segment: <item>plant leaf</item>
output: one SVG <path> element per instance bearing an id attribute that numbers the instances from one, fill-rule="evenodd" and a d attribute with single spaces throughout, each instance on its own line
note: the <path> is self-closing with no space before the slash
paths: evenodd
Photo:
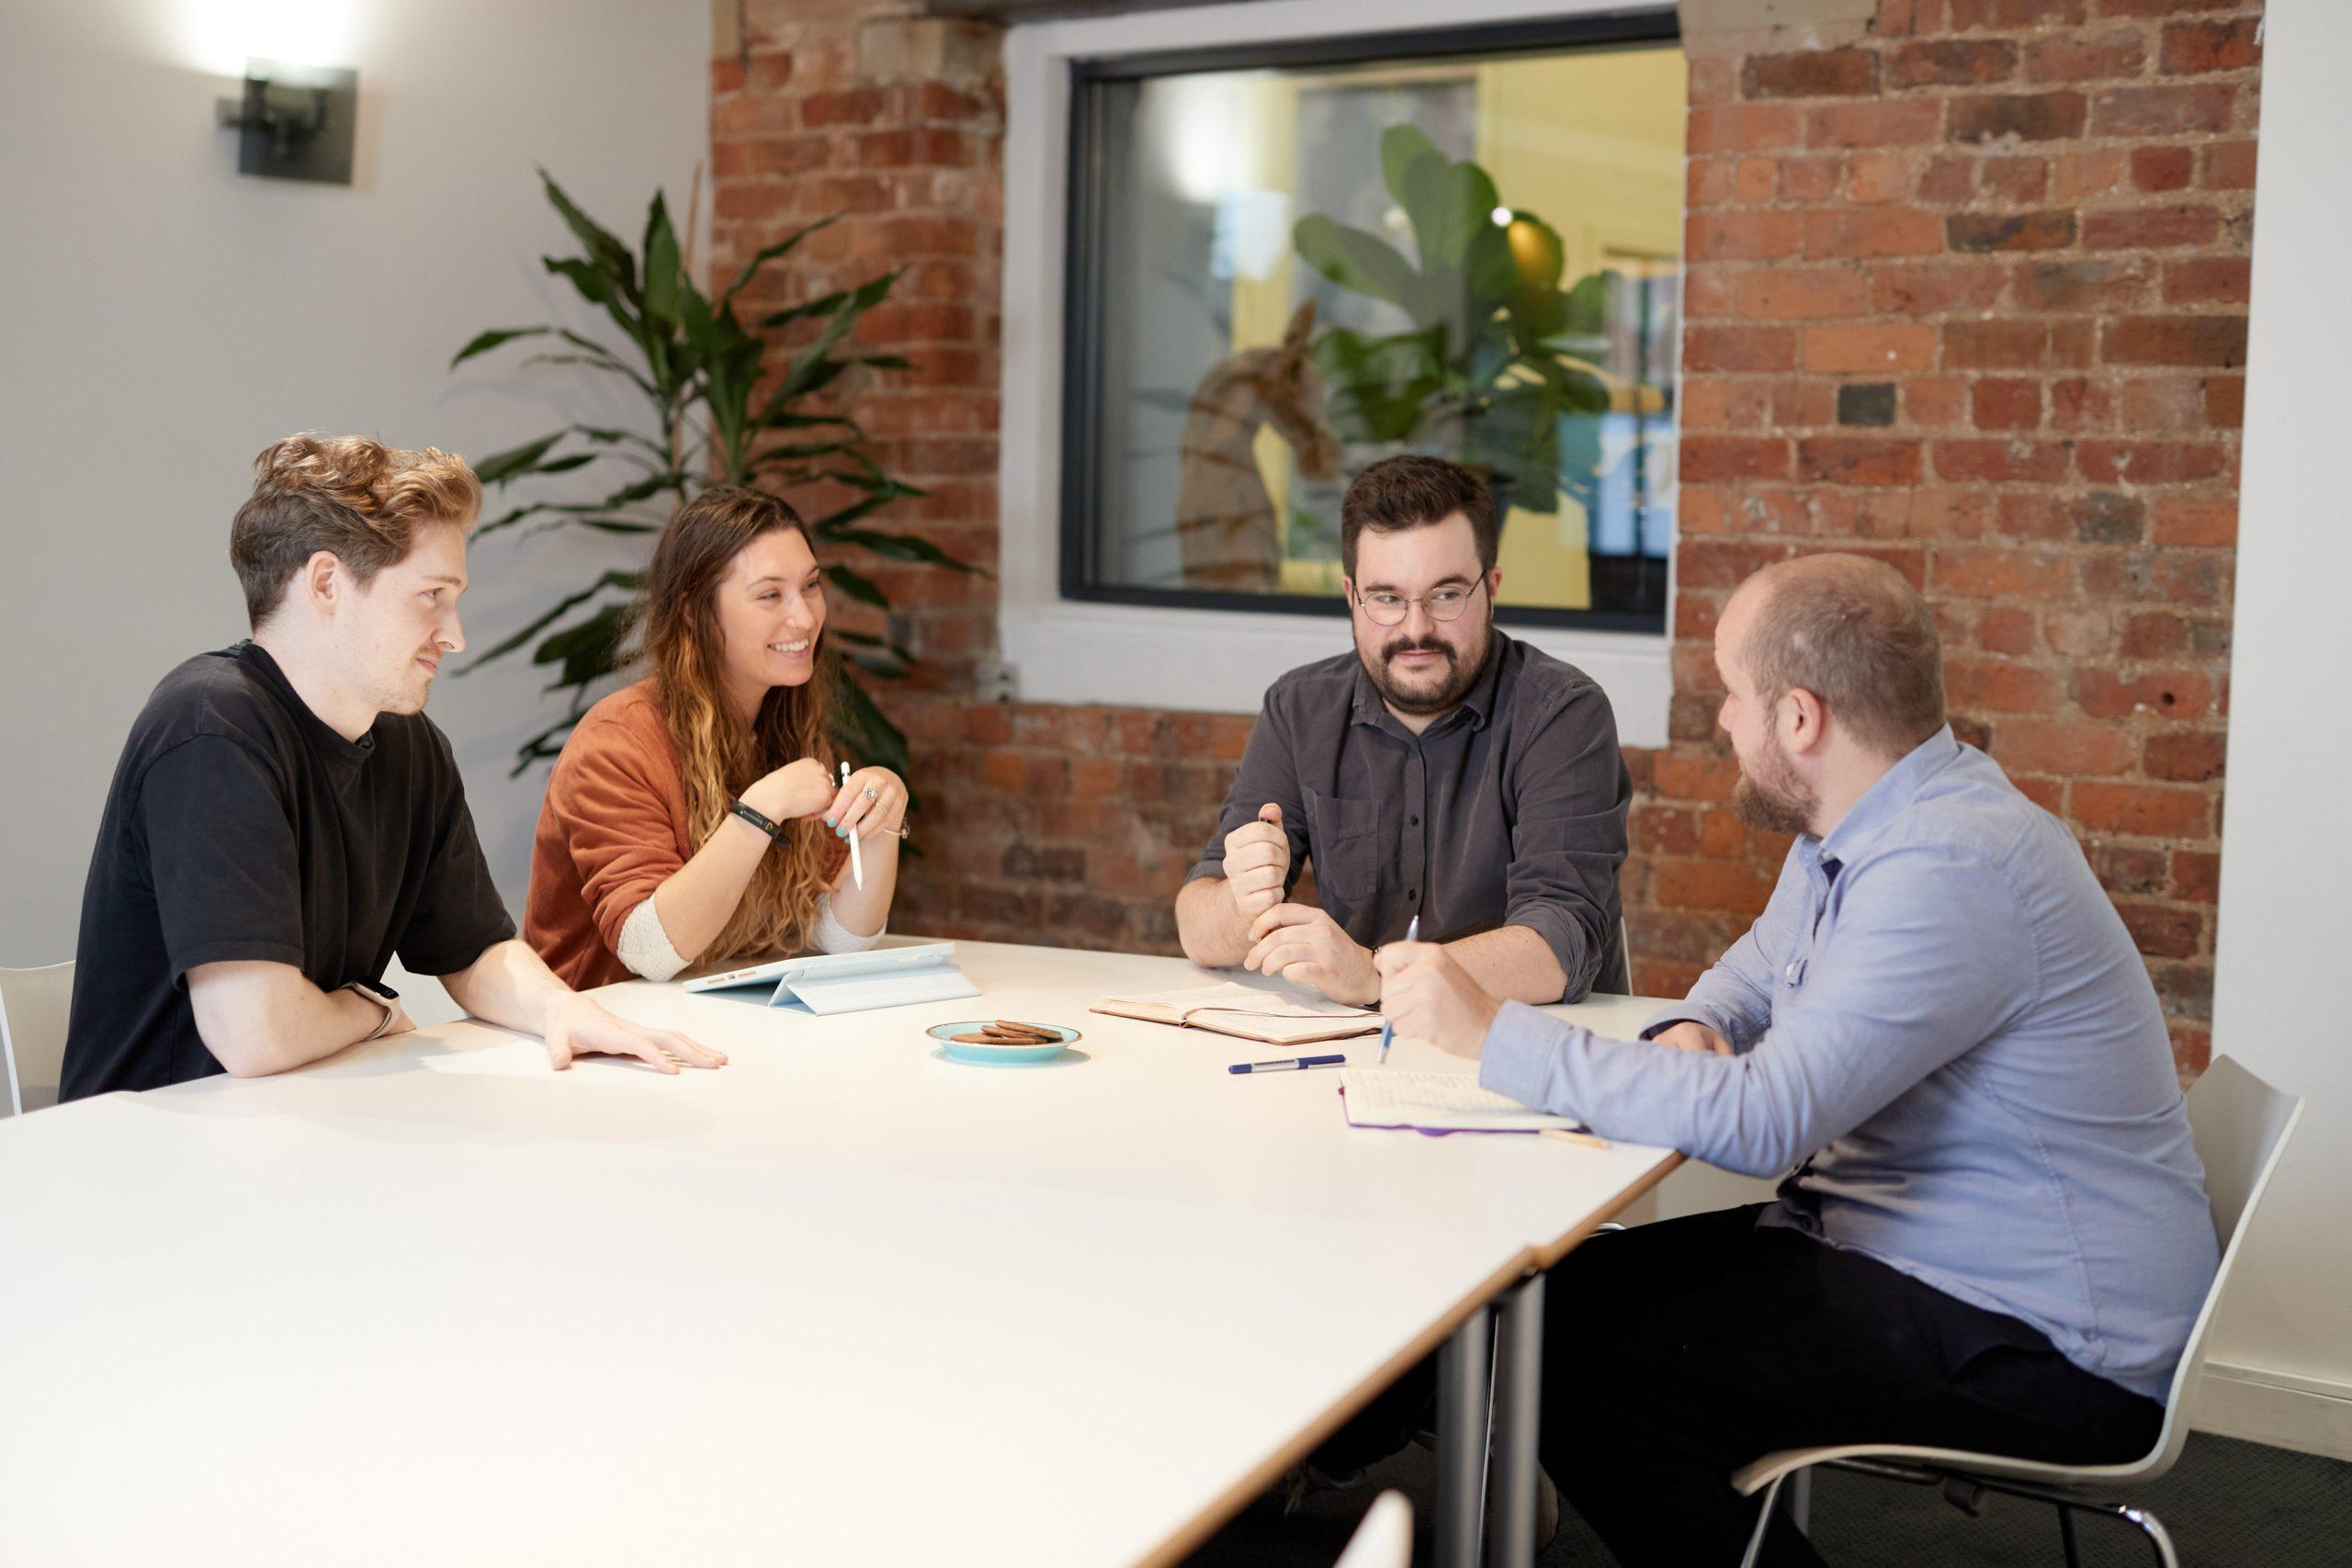
<path id="1" fill-rule="evenodd" d="M 545 437 L 491 455 L 472 465 L 477 479 L 484 486 L 503 485 L 513 479 L 533 471 L 541 459 L 564 437 L 565 431 L 559 431 Z"/>
<path id="2" fill-rule="evenodd" d="M 1294 244 L 1301 257 L 1323 276 L 1344 288 L 1402 306 L 1413 291 L 1416 271 L 1392 246 L 1370 233 L 1337 223 L 1327 216 L 1316 213 L 1299 220 L 1294 229 Z"/>
<path id="3" fill-rule="evenodd" d="M 625 244 L 616 236 L 596 223 L 574 204 L 544 167 L 538 169 L 548 197 L 575 236 L 579 239 L 594 266 L 602 271 L 610 285 L 616 288 L 621 298 L 635 305 L 638 300 L 633 258 Z"/>
<path id="4" fill-rule="evenodd" d="M 454 368 L 468 359 L 517 339 L 546 334 L 554 329 L 543 326 L 518 329 L 499 329 L 483 332 L 469 342 L 451 360 L 449 367 Z"/>
<path id="5" fill-rule="evenodd" d="M 719 298 L 718 308 L 723 310 L 729 307 L 738 292 L 751 282 L 756 274 L 768 264 L 786 254 L 809 235 L 840 220 L 842 214 L 836 213 L 815 221 L 756 253 L 747 262 Z"/>
<path id="6" fill-rule="evenodd" d="M 851 598 L 886 611 L 890 607 L 888 599 L 876 583 L 853 570 L 838 562 L 831 562 L 822 568 L 823 574 Z"/>
<path id="7" fill-rule="evenodd" d="M 610 588 L 621 588 L 633 594 L 642 590 L 642 573 L 609 570 L 592 585 L 567 596 L 516 632 L 470 660 L 458 673 L 464 674 L 516 650 L 569 611 Z"/>
<path id="8" fill-rule="evenodd" d="M 968 574 L 987 575 L 981 569 L 956 558 L 931 541 L 915 536 L 876 532 L 851 527 L 838 527 L 830 531 L 830 538 L 854 545 L 890 559 L 935 565 Z"/>

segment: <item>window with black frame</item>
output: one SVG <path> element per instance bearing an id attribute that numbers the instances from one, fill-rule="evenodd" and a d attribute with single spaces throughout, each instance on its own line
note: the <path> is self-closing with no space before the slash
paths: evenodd
<path id="1" fill-rule="evenodd" d="M 1503 517 L 1498 611 L 1506 621 L 1662 631 L 1670 541 L 1686 79 L 1671 14 L 1082 62 L 1074 69 L 1061 584 L 1066 598 L 1287 612 L 1340 610 L 1339 506 L 1349 476 L 1378 458 L 1407 450 L 1453 457 L 1488 478 Z"/>

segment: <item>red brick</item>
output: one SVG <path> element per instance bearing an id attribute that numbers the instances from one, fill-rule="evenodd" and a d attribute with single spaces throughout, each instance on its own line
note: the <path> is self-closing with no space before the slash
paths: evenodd
<path id="1" fill-rule="evenodd" d="M 1829 201 L 1836 194 L 1844 161 L 1835 156 L 1805 157 L 1789 156 L 1777 160 L 1777 195 L 1781 202 L 1808 205 Z"/>
<path id="2" fill-rule="evenodd" d="M 2202 378 L 2156 376 L 2134 378 L 2123 384 L 2122 422 L 2124 428 L 2144 434 L 2193 432 L 2205 424 L 2205 391 Z"/>
<path id="3" fill-rule="evenodd" d="M 2030 430 L 2040 425 L 2041 415 L 2041 384 L 2032 379 L 1989 378 L 1977 381 L 1972 392 L 1972 422 L 1978 430 Z"/>
<path id="4" fill-rule="evenodd" d="M 1688 326 L 1684 333 L 1683 365 L 1687 371 L 1770 372 L 1792 368 L 1795 363 L 1796 335 L 1791 329 L 1769 326 L 1709 324 Z"/>
<path id="5" fill-rule="evenodd" d="M 2203 149 L 2203 172 L 2199 182 L 2207 189 L 2249 190 L 2254 188 L 2256 159 L 2256 143 L 2252 141 L 2211 143 Z"/>
<path id="6" fill-rule="evenodd" d="M 2064 248 L 2075 243 L 2076 216 L 2070 209 L 2003 215 L 1967 212 L 1954 213 L 1945 220 L 1945 236 L 1951 249 L 1962 252 L 2036 251 Z"/>
<path id="7" fill-rule="evenodd" d="M 2131 154 L 2132 179 L 2135 187 L 2144 192 L 2162 192 L 2182 189 L 2193 183 L 2197 152 L 2190 146 L 2163 145 L 2135 148 Z"/>
<path id="8" fill-rule="evenodd" d="M 1981 30 L 2018 31 L 2041 27 L 2079 24 L 2083 18 L 2083 0 L 1945 0 L 1946 24 L 1951 30 L 1961 32 Z"/>
<path id="9" fill-rule="evenodd" d="M 2080 136 L 2087 119 L 2087 100 L 2078 92 L 2061 91 L 2033 94 L 1997 95 L 1953 99 L 1947 118 L 1947 139 L 1959 143 L 2028 142 L 2075 139 Z"/>
<path id="10" fill-rule="evenodd" d="M 2102 608 L 2069 607 L 2046 611 L 2043 625 L 2043 636 L 2052 651 L 2073 658 L 2093 658 L 2107 655 L 2114 645 L 2112 615 Z"/>
<path id="11" fill-rule="evenodd" d="M 1895 372 L 1932 367 L 1935 356 L 1938 333 L 1934 327 L 1915 324 L 1819 325 L 1804 329 L 1802 353 L 1804 369 L 1824 374 Z"/>
<path id="12" fill-rule="evenodd" d="M 2164 27 L 2159 62 L 2159 71 L 2165 75 L 2185 75 L 2245 69 L 2258 63 L 2261 55 L 2259 17 L 2248 16 L 2226 20 L 2172 23 Z"/>
<path id="13" fill-rule="evenodd" d="M 2114 418 L 2114 389 L 2109 382 L 2083 378 L 2069 378 L 2052 383 L 2050 423 L 2056 429 L 2072 433 L 2107 428 Z"/>
<path id="14" fill-rule="evenodd" d="M 1695 484 L 1736 482 L 1741 480 L 1786 479 L 1790 472 L 1790 450 L 1788 441 L 1776 437 L 1687 436 L 1679 445 L 1679 472 L 1683 481 Z"/>
<path id="15" fill-rule="evenodd" d="M 1630 817 L 1629 834 L 1634 853 L 1653 855 L 1687 856 L 1695 852 L 1699 845 L 1698 815 L 1691 809 L 1637 800 Z"/>
<path id="16" fill-rule="evenodd" d="M 2146 138 L 2210 135 L 2228 130 L 2236 88 L 2224 83 L 2101 89 L 2092 101 L 2091 135 L 2101 138 Z"/>
<path id="17" fill-rule="evenodd" d="M 2134 902 L 2119 902 L 2116 906 L 2141 953 L 2147 956 L 2179 958 L 2192 957 L 2200 951 L 2204 926 L 2203 912 L 2164 905 Z"/>
<path id="18" fill-rule="evenodd" d="M 1757 268 L 1737 274 L 1733 285 L 1733 304 L 1737 314 L 1751 321 L 1785 320 L 1858 316 L 1871 310 L 1871 277 L 1849 267 Z"/>
<path id="19" fill-rule="evenodd" d="M 2041 157 L 1986 158 L 1982 164 L 1980 184 L 1985 198 L 2016 205 L 2042 202 L 2048 197 L 2050 182 L 2050 162 Z"/>
<path id="20" fill-rule="evenodd" d="M 2076 466 L 2085 479 L 2095 484 L 2129 483 L 2138 485 L 2181 483 L 2210 479 L 2222 472 L 2228 460 L 2224 450 L 2215 444 L 2183 441 L 2154 441 L 2142 442 L 2086 440 L 2076 445 Z"/>
<path id="21" fill-rule="evenodd" d="M 1768 152 L 1800 145 L 1804 133 L 1804 121 L 1799 110 L 1786 105 L 1757 104 L 1691 107 L 1686 121 L 1686 152 L 1692 157 L 1720 152 Z"/>
<path id="22" fill-rule="evenodd" d="M 2005 718 L 1995 724 L 1991 754 L 2008 771 L 2078 777 L 2100 777 L 2127 773 L 2140 756 L 2141 743 L 2133 730 L 2120 724 L 2069 720 Z"/>
<path id="23" fill-rule="evenodd" d="M 2062 573 L 2062 564 L 2049 553 L 1994 546 L 1978 547 L 1945 547 L 1938 550 L 1931 568 L 1930 592 L 1962 598 L 2037 597 L 2046 593 L 2052 581 Z"/>
<path id="24" fill-rule="evenodd" d="M 1804 215 L 1804 252 L 1811 258 L 1868 258 L 1932 254 L 1945 247 L 1945 222 L 1928 211 L 1882 207 L 1871 209 L 1815 210 Z"/>
<path id="25" fill-rule="evenodd" d="M 2055 674 L 2036 665 L 2003 660 L 1948 658 L 1945 664 L 1946 690 L 1953 705 L 1966 711 L 2044 715 L 2055 707 L 2063 694 Z"/>
<path id="26" fill-rule="evenodd" d="M 2087 843 L 2084 847 L 2096 875 L 2109 894 L 2127 895 L 2167 892 L 2171 880 L 2169 854 L 2165 850 L 2102 843 Z"/>
<path id="27" fill-rule="evenodd" d="M 1825 483 L 1864 485 L 1908 485 L 1917 482 L 1921 470 L 1919 441 L 1852 436 L 1814 436 L 1798 441 L 1797 478 Z"/>
<path id="28" fill-rule="evenodd" d="M 2174 850 L 2170 855 L 2172 894 L 2177 897 L 2188 901 L 2210 904 L 2218 902 L 2219 854 L 2210 852 Z"/>
<path id="29" fill-rule="evenodd" d="M 1734 211 L 1692 212 L 1686 221 L 1686 258 L 1693 263 L 1710 260 L 1770 260 L 1796 255 L 1804 244 L 1806 214 L 1792 211 Z"/>
<path id="30" fill-rule="evenodd" d="M 2208 256 L 2168 261 L 2164 265 L 2162 292 L 2166 304 L 2246 303 L 2250 297 L 2250 260 L 2241 256 Z"/>
<path id="31" fill-rule="evenodd" d="M 1888 85 L 1900 88 L 1931 85 L 1978 85 L 2006 80 L 2015 73 L 2020 57 L 2017 44 L 2005 39 L 1931 39 L 1902 45 L 1887 52 L 1885 70 Z"/>
<path id="32" fill-rule="evenodd" d="M 1653 895 L 1658 905 L 1668 908 L 1717 909 L 1747 917 L 1759 913 L 1769 900 L 1776 879 L 1772 872 L 1761 866 L 1702 860 L 1676 860 L 1660 863 L 1656 869 Z"/>
<path id="33" fill-rule="evenodd" d="M 1973 630 L 1976 645 L 1985 652 L 2011 656 L 2028 656 L 2035 651 L 2039 642 L 2034 615 L 2030 610 L 2016 606 L 1993 606 L 1985 609 L 1978 617 Z"/>
<path id="34" fill-rule="evenodd" d="M 1959 377 L 1913 378 L 1901 384 L 1903 418 L 1912 424 L 1922 426 L 1951 425 L 1961 423 L 1965 416 L 1969 389 L 1968 381 Z"/>
<path id="35" fill-rule="evenodd" d="M 1811 148 L 1868 148 L 1922 143 L 1936 140 L 1941 117 L 1941 104 L 1932 98 L 1833 105 L 1809 110 L 1804 118 L 1804 143 Z"/>
<path id="36" fill-rule="evenodd" d="M 849 126 L 871 124 L 885 107 L 881 92 L 875 87 L 860 87 L 840 91 L 811 92 L 803 96 L 799 103 L 800 124 L 810 129 L 837 125 Z"/>
<path id="37" fill-rule="evenodd" d="M 1912 152 L 1898 151 L 1879 152 L 1857 152 L 1847 160 L 1845 193 L 1848 200 L 1862 204 L 1877 204 L 1905 199 L 1910 193 L 1916 157 Z"/>
<path id="38" fill-rule="evenodd" d="M 2045 363 L 2048 356 L 2048 330 L 2042 322 L 2029 319 L 2001 318 L 1989 320 L 1952 321 L 1944 327 L 1944 362 L 1947 368 L 2018 369 L 2036 367 Z"/>
<path id="39" fill-rule="evenodd" d="M 2221 231 L 2221 215 L 2214 207 L 2192 205 L 2086 213 L 2081 222 L 2081 243 L 2088 251 L 2164 248 L 2210 244 Z"/>
<path id="40" fill-rule="evenodd" d="M 2145 60 L 2143 40 L 2139 29 L 2122 26 L 2095 34 L 2061 34 L 2035 39 L 2026 47 L 2023 62 L 2025 75 L 2030 81 L 2075 81 L 2139 75 Z"/>
<path id="41" fill-rule="evenodd" d="M 1736 588 L 1760 569 L 1789 558 L 1790 551 L 1786 545 L 1748 540 L 1702 540 L 1686 543 L 1677 554 L 1678 580 L 1683 586 L 1698 588 Z"/>
<path id="42" fill-rule="evenodd" d="M 2245 377 L 2240 376 L 2208 377 L 2204 382 L 2206 423 L 2220 429 L 2233 429 L 2244 425 Z"/>
<path id="43" fill-rule="evenodd" d="M 1874 94 L 1879 87 L 1879 56 L 1866 49 L 1851 48 L 1748 56 L 1743 63 L 1741 74 L 1743 95 L 1749 98 L 1850 97 Z"/>
<path id="44" fill-rule="evenodd" d="M 2236 544 L 2238 502 L 2234 497 L 2181 495 L 2160 497 L 2153 504 L 2153 542 L 2162 546 L 2229 547 Z"/>
<path id="45" fill-rule="evenodd" d="M 2178 670 L 2145 674 L 2127 680 L 2108 669 L 2086 668 L 2076 670 L 2070 682 L 2070 695 L 2085 713 L 2098 717 L 2126 718 L 2142 712 L 2171 719 L 2203 718 L 2211 709 L 2212 687 L 2205 675 L 2193 670 Z"/>
<path id="46" fill-rule="evenodd" d="M 1990 309 L 1999 300 L 2008 276 L 2000 264 L 1982 262 L 1879 266 L 1871 271 L 1871 307 L 1876 313 L 1917 316 Z"/>
<path id="47" fill-rule="evenodd" d="M 1659 795 L 1674 799 L 1710 802 L 1728 800 L 1741 773 L 1736 757 L 1726 751 L 1694 752 L 1677 750 L 1657 753 L 1654 761 L 1654 788 Z"/>
<path id="48" fill-rule="evenodd" d="M 2154 265 L 2140 257 L 2104 257 L 2092 259 L 2037 260 L 2018 265 L 2015 295 L 2020 308 L 2041 310 L 2107 310 L 2141 301 L 2145 297 Z"/>
<path id="49" fill-rule="evenodd" d="M 2167 611 L 2136 613 L 2126 618 L 2120 650 L 2128 660 L 2150 660 L 2178 657 L 2189 651 L 2191 622 Z"/>
<path id="50" fill-rule="evenodd" d="M 2146 506 L 2137 496 L 2111 491 L 2094 491 L 2067 501 L 2066 512 L 2075 540 L 2087 544 L 2138 544 L 2144 536 Z"/>
<path id="51" fill-rule="evenodd" d="M 2018 439 L 1986 440 L 1937 440 L 1933 445 L 1932 458 L 1937 478 L 1946 481 L 1999 483 L 2056 483 L 2066 476 L 2069 454 L 2066 445 Z"/>
<path id="52" fill-rule="evenodd" d="M 1922 202 L 1950 206 L 1965 205 L 1973 199 L 1975 189 L 1976 160 L 1973 155 L 1958 154 L 1930 158 L 1918 182 L 1917 195 Z"/>
<path id="53" fill-rule="evenodd" d="M 2058 154 L 2053 163 L 2053 193 L 2059 200 L 2075 200 L 2112 191 L 2123 175 L 2126 156 L 2120 148 L 2098 147 Z"/>
<path id="54" fill-rule="evenodd" d="M 2071 784 L 2066 795 L 2070 817 L 2084 828 L 2143 836 L 2181 839 L 2202 837 L 2211 831 L 2211 802 L 2206 791 L 2192 787 L 2082 781 Z"/>
<path id="55" fill-rule="evenodd" d="M 2100 356 L 2108 365 L 2189 366 L 2234 368 L 2245 363 L 2246 319 L 2243 316 L 2133 316 L 2112 318 L 2103 323 L 2100 337 Z"/>

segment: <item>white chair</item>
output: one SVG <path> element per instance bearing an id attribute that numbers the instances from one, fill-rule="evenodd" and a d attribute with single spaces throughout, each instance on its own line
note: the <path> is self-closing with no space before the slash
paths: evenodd
<path id="1" fill-rule="evenodd" d="M 1402 1493 L 1392 1489 L 1382 1493 L 1373 1504 L 1337 1562 L 1334 1568 L 1409 1568 L 1412 1541 L 1412 1513 L 1409 1502 Z"/>
<path id="2" fill-rule="evenodd" d="M 11 1115 L 55 1105 L 59 1093 L 74 965 L 69 962 L 38 968 L 0 968 L 0 1065 L 5 1065 L 7 1095 L 0 1103 L 0 1115 Z"/>
<path id="3" fill-rule="evenodd" d="M 2246 1227 L 2303 1107 L 2303 1100 L 2277 1090 L 2229 1057 L 2216 1058 L 2188 1093 L 2188 1111 L 2194 1143 L 2204 1168 L 2212 1219 L 2222 1248 L 2219 1266 L 2174 1376 L 2160 1432 L 2152 1451 L 2135 1461 L 2099 1465 L 2064 1465 L 1948 1450 L 1867 1442 L 1773 1452 L 1736 1472 L 1731 1483 L 1741 1495 L 1766 1494 L 1742 1566 L 1754 1568 L 1783 1481 L 1821 1464 L 1917 1484 L 1937 1485 L 1969 1512 L 1987 1490 L 2055 1505 L 2068 1568 L 2078 1565 L 2073 1515 L 2077 1511 L 2105 1514 L 2131 1523 L 2147 1538 L 2162 1568 L 2177 1568 L 2178 1558 L 2162 1522 L 2144 1509 L 2095 1500 L 2088 1489 L 2154 1481 L 2171 1469 L 2182 1450 L 2206 1353 L 2208 1332 L 2231 1276 Z"/>

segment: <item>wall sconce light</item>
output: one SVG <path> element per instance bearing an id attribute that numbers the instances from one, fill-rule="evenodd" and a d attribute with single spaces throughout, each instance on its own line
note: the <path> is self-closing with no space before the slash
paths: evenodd
<path id="1" fill-rule="evenodd" d="M 351 184 L 356 126 L 356 73 L 354 70 L 301 66 L 254 58 L 246 63 L 243 99 L 218 99 L 218 124 L 240 130 L 239 173 L 347 185 Z"/>

